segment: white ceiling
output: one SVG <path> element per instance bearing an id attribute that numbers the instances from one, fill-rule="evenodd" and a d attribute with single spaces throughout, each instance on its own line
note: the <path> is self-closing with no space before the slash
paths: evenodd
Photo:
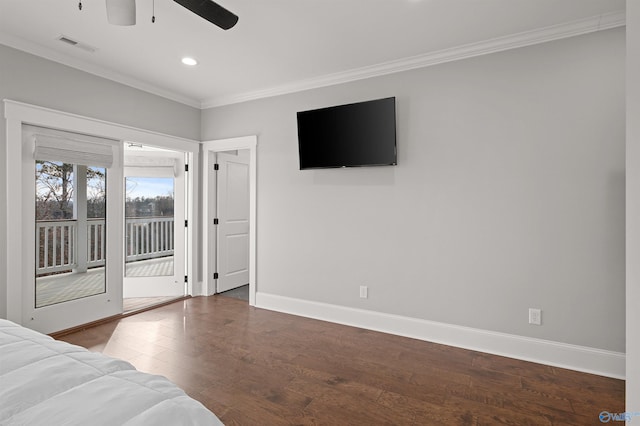
<path id="1" fill-rule="evenodd" d="M 137 0 L 138 25 L 129 27 L 109 25 L 106 19 L 105 0 L 83 0 L 83 10 L 78 10 L 78 0 L 0 0 L 0 43 L 26 51 L 197 107 L 217 105 L 340 82 L 428 64 L 477 52 L 496 50 L 620 25 L 624 22 L 625 0 L 218 0 L 220 4 L 239 16 L 239 22 L 234 28 L 224 31 L 170 0 L 155 0 L 156 23 L 151 23 L 153 0 Z M 93 53 L 59 42 L 60 34 L 95 48 Z M 182 56 L 192 56 L 200 62 L 198 66 L 190 68 L 180 63 Z"/>

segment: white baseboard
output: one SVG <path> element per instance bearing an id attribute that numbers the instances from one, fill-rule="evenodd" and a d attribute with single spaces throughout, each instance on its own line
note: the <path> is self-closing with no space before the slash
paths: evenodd
<path id="1" fill-rule="evenodd" d="M 620 379 L 625 379 L 625 354 L 611 351 L 485 330 L 359 309 L 292 298 L 258 292 L 256 296 L 256 307 L 311 318 L 438 343 L 507 357 Z"/>

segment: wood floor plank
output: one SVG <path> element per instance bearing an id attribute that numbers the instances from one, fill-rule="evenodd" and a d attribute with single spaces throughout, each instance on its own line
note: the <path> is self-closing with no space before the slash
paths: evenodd
<path id="1" fill-rule="evenodd" d="M 624 412 L 624 381 L 517 360 L 249 307 L 245 301 L 227 297 L 213 296 L 192 298 L 64 336 L 60 339 L 127 360 L 143 371 L 166 376 L 214 412 L 226 425 L 473 425 L 598 425 L 600 411 Z"/>

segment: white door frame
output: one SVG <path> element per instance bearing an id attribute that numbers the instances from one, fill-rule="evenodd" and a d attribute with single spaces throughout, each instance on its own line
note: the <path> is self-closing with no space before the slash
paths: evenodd
<path id="1" fill-rule="evenodd" d="M 191 195 L 188 205 L 198 206 L 198 180 L 192 178 L 198 175 L 198 158 L 200 145 L 198 141 L 171 136 L 87 117 L 5 99 L 6 137 L 6 158 L 5 177 L 7 184 L 7 198 L 12 203 L 6 206 L 6 240 L 7 271 L 1 274 L 7 285 L 7 319 L 29 327 L 29 320 L 24 309 L 24 287 L 34 280 L 34 275 L 29 266 L 29 259 L 34 253 L 23 237 L 25 230 L 32 229 L 33 225 L 27 213 L 33 205 L 33 190 L 23 194 L 22 185 L 8 185 L 26 173 L 33 174 L 33 170 L 23 167 L 24 159 L 33 155 L 22 145 L 22 124 L 28 124 L 124 141 L 135 141 L 143 144 L 180 150 L 188 153 L 190 168 L 188 179 L 188 191 Z M 119 290 L 114 293 L 112 297 L 105 300 L 104 307 L 99 311 L 89 311 L 71 320 L 66 328 L 85 323 L 122 312 L 122 288 L 120 284 Z M 189 251 L 197 254 L 197 245 L 193 235 L 198 235 L 197 223 L 194 219 L 194 208 L 190 208 L 186 219 L 190 220 L 188 231 Z M 193 273 L 197 256 L 188 256 L 187 271 L 189 277 L 188 294 L 199 293 L 199 288 L 193 288 Z M 117 207 L 120 211 L 111 227 L 116 227 L 122 236 L 124 216 L 123 204 L 121 200 L 111 200 L 110 202 L 119 203 Z M 122 278 L 123 260 L 112 265 L 117 271 L 118 276 Z M 117 251 L 117 259 L 123 259 L 123 243 L 112 249 Z M 43 332 L 52 332 L 58 330 L 46 330 Z M 117 160 L 122 165 L 122 157 Z"/>
<path id="2" fill-rule="evenodd" d="M 210 162 L 209 153 L 245 149 L 249 150 L 249 305 L 255 306 L 257 285 L 256 280 L 256 238 L 257 172 L 256 158 L 257 140 L 257 135 L 247 136 L 227 139 L 206 141 L 202 142 L 202 162 L 203 166 L 202 183 L 203 188 L 202 197 L 203 221 L 202 219 L 203 232 L 202 253 L 203 287 L 205 294 L 210 295 L 215 293 L 215 282 L 213 277 L 215 262 L 215 247 L 210 246 L 210 234 L 214 232 L 213 219 L 216 211 L 211 212 L 210 203 L 211 197 L 215 197 L 215 188 L 210 188 L 210 175 L 213 171 L 213 166 Z"/>

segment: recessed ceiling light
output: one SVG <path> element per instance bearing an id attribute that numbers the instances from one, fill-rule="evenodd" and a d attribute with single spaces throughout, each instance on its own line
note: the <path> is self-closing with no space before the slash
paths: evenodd
<path id="1" fill-rule="evenodd" d="M 197 65 L 198 62 L 193 58 L 189 57 L 185 57 L 183 58 L 182 59 L 182 63 L 186 65 L 193 66 Z"/>

